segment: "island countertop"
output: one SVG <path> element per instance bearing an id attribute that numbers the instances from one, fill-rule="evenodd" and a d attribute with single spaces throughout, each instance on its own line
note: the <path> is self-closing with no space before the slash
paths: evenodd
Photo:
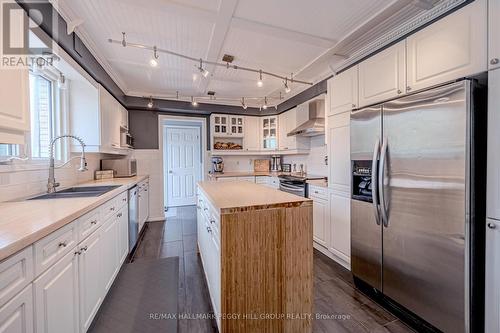
<path id="1" fill-rule="evenodd" d="M 308 204 L 312 205 L 312 200 L 307 198 L 270 188 L 246 181 L 223 182 L 203 181 L 198 183 L 200 190 L 203 191 L 207 198 L 213 204 L 215 208 L 219 209 L 221 214 L 227 213 L 231 213 L 237 210 L 264 209 L 276 207 L 280 207 L 295 206 L 304 204 Z"/>

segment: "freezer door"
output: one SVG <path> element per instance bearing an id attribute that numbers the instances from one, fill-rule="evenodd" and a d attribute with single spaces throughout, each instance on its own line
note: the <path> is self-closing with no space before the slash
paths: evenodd
<path id="1" fill-rule="evenodd" d="M 469 81 L 463 81 L 410 96 L 383 105 L 384 143 L 380 157 L 381 178 L 383 185 L 381 204 L 385 209 L 387 219 L 383 224 L 383 293 L 444 332 L 464 332 L 466 312 L 465 292 L 468 288 L 465 239 L 466 235 L 467 202 L 468 160 L 469 113 L 468 109 Z"/>
<path id="2" fill-rule="evenodd" d="M 380 291 L 382 287 L 382 231 L 380 222 L 377 217 L 378 213 L 374 210 L 378 199 L 374 198 L 375 203 L 367 202 L 351 199 L 351 268 L 352 274 Z M 350 121 L 351 149 L 351 161 L 369 161 L 373 162 L 374 150 L 379 150 L 381 134 L 381 107 L 379 106 L 352 112 Z M 372 197 L 376 189 L 376 183 L 372 181 Z M 370 163 L 376 172 L 377 166 L 377 158 L 375 158 L 375 163 Z"/>

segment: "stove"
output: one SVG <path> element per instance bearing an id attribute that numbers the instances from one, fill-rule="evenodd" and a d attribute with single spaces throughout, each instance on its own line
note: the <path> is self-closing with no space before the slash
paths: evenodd
<path id="1" fill-rule="evenodd" d="M 308 187 L 307 180 L 320 180 L 325 179 L 328 177 L 320 176 L 316 176 L 304 174 L 295 174 L 286 174 L 278 176 L 279 180 L 279 190 L 304 197 L 308 197 Z"/>

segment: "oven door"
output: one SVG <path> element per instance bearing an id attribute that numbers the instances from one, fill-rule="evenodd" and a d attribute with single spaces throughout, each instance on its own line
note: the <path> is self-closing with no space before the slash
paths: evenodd
<path id="1" fill-rule="evenodd" d="M 279 189 L 282 191 L 300 196 L 304 197 L 306 196 L 306 192 L 305 183 L 299 183 L 301 184 L 290 182 L 288 182 L 280 180 Z"/>

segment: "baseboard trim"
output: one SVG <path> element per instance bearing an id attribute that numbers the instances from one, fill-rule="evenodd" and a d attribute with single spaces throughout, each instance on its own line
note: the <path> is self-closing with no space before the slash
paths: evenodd
<path id="1" fill-rule="evenodd" d="M 336 262 L 345 268 L 350 271 L 351 270 L 350 263 L 329 250 L 327 248 L 320 244 L 314 241 L 313 243 L 313 247 L 320 252 Z"/>

